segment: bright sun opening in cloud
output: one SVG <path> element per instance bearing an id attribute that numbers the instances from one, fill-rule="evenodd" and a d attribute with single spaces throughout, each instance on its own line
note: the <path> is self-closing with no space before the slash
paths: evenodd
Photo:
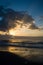
<path id="1" fill-rule="evenodd" d="M 9 31 L 9 35 L 16 35 L 15 31 L 13 30 L 15 29 L 10 29 Z"/>

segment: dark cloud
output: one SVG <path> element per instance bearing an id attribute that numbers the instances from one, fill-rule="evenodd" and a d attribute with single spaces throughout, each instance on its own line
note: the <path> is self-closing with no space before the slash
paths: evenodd
<path id="1" fill-rule="evenodd" d="M 0 6 L 0 29 L 1 31 L 5 31 L 15 27 L 18 25 L 16 24 L 20 25 L 21 28 L 23 25 L 26 26 L 26 24 L 31 24 L 29 28 L 30 29 L 38 29 L 38 27 L 33 23 L 34 19 L 33 20 L 32 16 L 29 15 L 25 12 L 21 12 L 15 11 L 9 8 L 5 9 L 5 8 L 2 7 L 4 6 Z M 19 22 L 18 23 L 18 21 L 19 21 Z M 21 21 L 22 21 L 22 22 L 21 23 Z"/>
<path id="2" fill-rule="evenodd" d="M 26 22 L 26 24 L 29 23 L 33 23 L 34 19 L 32 18 L 33 17 L 25 13 L 23 19 L 25 24 Z"/>
<path id="3" fill-rule="evenodd" d="M 29 28 L 30 29 L 39 29 L 35 24 L 31 24 Z"/>

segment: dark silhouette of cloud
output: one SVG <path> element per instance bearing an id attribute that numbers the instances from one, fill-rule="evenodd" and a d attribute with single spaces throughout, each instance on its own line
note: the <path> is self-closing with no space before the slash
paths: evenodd
<path id="1" fill-rule="evenodd" d="M 31 24 L 29 28 L 30 29 L 39 29 L 35 24 Z"/>
<path id="2" fill-rule="evenodd" d="M 33 23 L 34 19 L 31 17 L 33 16 L 31 16 L 25 12 L 21 12 L 15 11 L 9 8 L 5 9 L 5 8 L 2 7 L 4 6 L 0 6 L 0 30 L 2 31 L 6 31 L 17 26 L 17 24 L 21 26 L 20 27 L 24 26 L 22 25 L 26 26 L 26 24 L 31 24 L 29 28 L 30 29 L 39 29 L 38 26 L 37 26 Z M 22 24 L 21 22 L 22 20 Z M 19 21 L 19 22 L 18 23 L 18 21 Z"/>

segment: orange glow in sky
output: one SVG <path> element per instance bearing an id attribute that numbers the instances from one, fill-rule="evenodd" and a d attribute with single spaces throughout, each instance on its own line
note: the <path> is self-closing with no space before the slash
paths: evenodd
<path id="1" fill-rule="evenodd" d="M 19 25 L 15 28 L 13 28 L 8 31 L 10 32 L 5 31 L 7 32 L 0 31 L 1 36 L 2 35 L 7 35 L 5 34 L 16 36 L 43 36 L 43 30 L 35 30 L 27 29 L 27 28 L 23 26 L 21 29 Z"/>
<path id="2" fill-rule="evenodd" d="M 15 29 L 10 29 L 9 31 L 9 35 L 16 35 L 15 31 L 13 30 Z"/>

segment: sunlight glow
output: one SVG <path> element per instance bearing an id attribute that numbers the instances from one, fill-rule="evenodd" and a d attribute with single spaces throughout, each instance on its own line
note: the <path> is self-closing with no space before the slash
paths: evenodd
<path id="1" fill-rule="evenodd" d="M 15 29 L 10 29 L 9 31 L 9 35 L 13 35 L 14 36 L 16 34 L 14 30 Z"/>

